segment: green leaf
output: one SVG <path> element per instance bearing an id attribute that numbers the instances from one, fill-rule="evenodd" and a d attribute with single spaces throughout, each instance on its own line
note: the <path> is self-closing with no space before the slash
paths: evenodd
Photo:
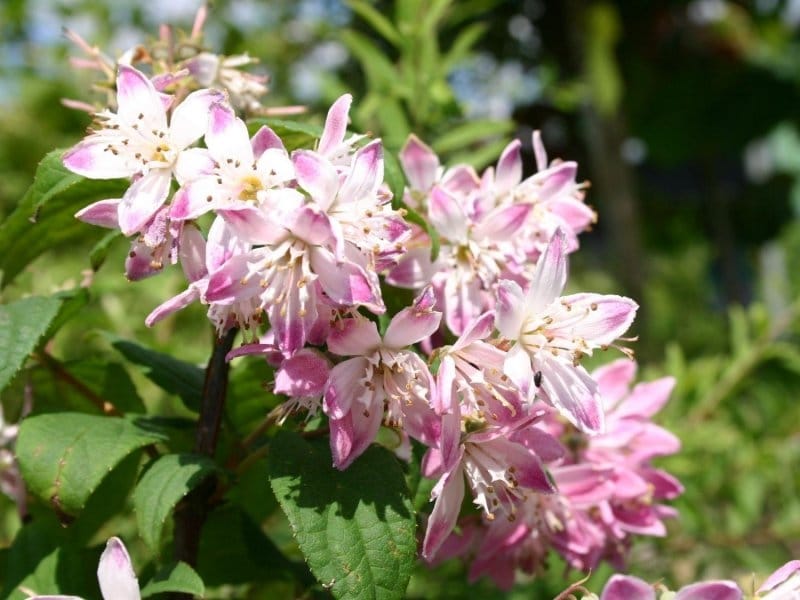
<path id="1" fill-rule="evenodd" d="M 340 38 L 360 64 L 368 81 L 368 88 L 374 92 L 388 93 L 392 91 L 399 92 L 400 83 L 396 68 L 386 57 L 384 53 L 366 36 L 351 30 L 346 30 L 339 33 Z"/>
<path id="2" fill-rule="evenodd" d="M 256 118 L 248 120 L 247 124 L 249 132 L 253 134 L 261 127 L 265 125 L 272 129 L 274 133 L 280 137 L 288 152 L 300 148 L 313 148 L 317 140 L 321 137 L 322 131 L 322 127 L 308 123 L 290 120 L 267 118 Z"/>
<path id="3" fill-rule="evenodd" d="M 200 405 L 205 375 L 203 369 L 195 365 L 180 360 L 168 355 L 113 336 L 109 335 L 113 347 L 131 362 L 142 367 L 146 377 L 158 386 L 168 392 L 180 396 L 187 408 L 197 411 Z"/>
<path id="4" fill-rule="evenodd" d="M 404 196 L 404 191 L 406 184 L 406 179 L 404 173 L 394 152 L 385 149 L 383 156 L 384 158 L 384 177 L 393 195 L 393 199 L 397 199 L 398 201 L 402 201 Z"/>
<path id="5" fill-rule="evenodd" d="M 437 138 L 432 144 L 432 148 L 438 153 L 445 153 L 462 149 L 473 144 L 509 134 L 514 129 L 514 124 L 511 120 L 477 119 L 469 121 L 450 129 L 444 134 Z"/>
<path id="6" fill-rule="evenodd" d="M 97 242 L 91 249 L 89 253 L 89 259 L 92 270 L 97 271 L 103 264 L 114 242 L 123 238 L 122 234 L 118 231 L 110 231 Z"/>
<path id="7" fill-rule="evenodd" d="M 6 305 L 0 305 L 0 389 L 4 388 L 12 378 L 20 369 L 56 317 L 61 306 L 63 299 L 58 297 L 28 297 Z"/>
<path id="8" fill-rule="evenodd" d="M 141 596 L 145 598 L 158 593 L 173 592 L 190 594 L 194 596 L 202 597 L 205 592 L 205 587 L 202 580 L 192 567 L 183 562 L 178 562 L 166 566 L 153 576 L 153 577 L 144 587 L 141 591 Z"/>
<path id="9" fill-rule="evenodd" d="M 129 183 L 123 180 L 89 180 L 68 171 L 61 162 L 62 150 L 53 150 L 40 163 L 31 186 L 16 208 L 0 226 L 0 269 L 2 276 L 1 288 L 13 281 L 25 266 L 44 252 L 72 242 L 97 239 L 105 235 L 105 230 L 87 225 L 74 218 L 74 213 L 96 200 L 121 197 Z"/>
<path id="10" fill-rule="evenodd" d="M 389 19 L 388 19 L 381 13 L 368 3 L 362 0 L 349 0 L 347 3 L 349 7 L 372 26 L 372 28 L 392 44 L 398 47 L 401 43 L 401 36 Z"/>
<path id="11" fill-rule="evenodd" d="M 30 492 L 50 503 L 62 519 L 68 521 L 83 509 L 89 498 L 110 471 L 134 450 L 164 439 L 161 435 L 143 429 L 129 420 L 76 413 L 53 413 L 30 417 L 22 421 L 16 447 L 21 472 Z"/>
<path id="12" fill-rule="evenodd" d="M 162 530 L 166 520 L 178 502 L 201 483 L 218 468 L 212 460 L 202 455 L 184 454 L 171 454 L 159 458 L 145 473 L 137 485 L 133 497 L 138 527 L 142 538 L 149 547 L 155 551 L 159 549 Z"/>
<path id="13" fill-rule="evenodd" d="M 383 599 L 404 597 L 416 553 L 414 512 L 400 467 L 395 457 L 385 448 L 373 445 L 344 472 L 333 469 L 330 452 L 324 439 L 310 442 L 293 433 L 280 432 L 273 441 L 269 457 L 270 482 L 280 505 L 287 515 L 300 548 L 316 578 L 338 598 Z"/>
<path id="14" fill-rule="evenodd" d="M 447 75 L 456 65 L 467 57 L 475 43 L 484 35 L 488 28 L 487 23 L 474 23 L 461 30 L 452 45 L 443 58 L 440 66 L 443 75 Z"/>

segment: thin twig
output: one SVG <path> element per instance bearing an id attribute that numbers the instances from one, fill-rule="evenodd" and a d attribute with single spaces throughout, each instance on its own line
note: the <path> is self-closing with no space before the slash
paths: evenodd
<path id="1" fill-rule="evenodd" d="M 112 416 L 122 416 L 122 412 L 117 409 L 110 401 L 106 400 L 100 396 L 66 370 L 62 363 L 43 350 L 34 355 L 41 365 L 48 369 L 59 379 L 66 383 L 87 399 L 105 414 Z"/>
<path id="2" fill-rule="evenodd" d="M 195 452 L 211 457 L 215 454 L 227 391 L 229 367 L 226 357 L 232 346 L 237 333 L 237 329 L 231 329 L 222 338 L 216 340 L 213 352 L 206 369 L 200 412 L 194 447 Z M 211 507 L 211 501 L 218 483 L 217 477 L 212 475 L 185 497 L 175 510 L 174 555 L 176 560 L 185 562 L 195 568 L 197 562 L 201 531 Z M 169 597 L 174 600 L 191 600 L 192 596 L 187 594 L 173 594 Z"/>

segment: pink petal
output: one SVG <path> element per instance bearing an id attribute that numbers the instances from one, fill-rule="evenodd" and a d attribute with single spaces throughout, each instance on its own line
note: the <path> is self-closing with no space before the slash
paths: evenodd
<path id="1" fill-rule="evenodd" d="M 417 289 L 430 282 L 435 270 L 430 258 L 431 254 L 430 243 L 424 246 L 411 248 L 400 260 L 396 267 L 390 270 L 386 277 L 386 281 L 391 285 L 404 288 Z"/>
<path id="2" fill-rule="evenodd" d="M 657 380 L 636 385 L 625 400 L 618 405 L 615 411 L 615 417 L 620 418 L 629 416 L 649 418 L 658 413 L 667 401 L 676 383 L 675 377 L 665 377 Z"/>
<path id="3" fill-rule="evenodd" d="M 169 193 L 171 181 L 171 175 L 168 169 L 154 169 L 137 179 L 125 193 L 119 205 L 119 223 L 122 233 L 127 236 L 139 232 L 165 202 Z"/>
<path id="4" fill-rule="evenodd" d="M 553 166 L 545 173 L 540 173 L 536 178 L 542 178 L 542 185 L 539 191 L 539 196 L 543 201 L 547 201 L 554 197 L 564 193 L 569 193 L 574 185 L 577 168 L 577 163 L 571 162 L 563 162 Z"/>
<path id="5" fill-rule="evenodd" d="M 499 207 L 487 215 L 475 229 L 473 235 L 475 239 L 487 239 L 502 242 L 507 241 L 515 235 L 525 223 L 533 208 L 533 204 L 515 204 L 505 207 Z"/>
<path id="6" fill-rule="evenodd" d="M 288 231 L 278 223 L 274 215 L 260 207 L 245 205 L 232 210 L 218 209 L 217 214 L 224 219 L 233 233 L 244 242 L 261 245 L 265 244 L 270 245 L 279 243 L 288 237 Z"/>
<path id="7" fill-rule="evenodd" d="M 684 587 L 679 590 L 673 600 L 741 600 L 743 597 L 742 591 L 734 581 L 712 581 L 692 584 Z"/>
<path id="8" fill-rule="evenodd" d="M 205 261 L 207 244 L 205 239 L 199 229 L 195 225 L 188 224 L 183 229 L 181 234 L 179 252 L 179 259 L 185 275 L 189 282 L 194 282 L 204 277 L 208 274 Z"/>
<path id="9" fill-rule="evenodd" d="M 423 545 L 422 556 L 427 559 L 431 559 L 445 540 L 453 530 L 459 515 L 465 489 L 462 468 L 459 467 L 445 473 L 435 486 L 433 493 L 436 499 L 433 510 L 429 518 Z"/>
<path id="10" fill-rule="evenodd" d="M 134 572 L 129 555 L 120 538 L 112 537 L 108 542 L 99 562 L 97 573 L 99 583 L 103 597 L 107 599 L 120 600 L 140 600 L 140 594 L 138 582 Z"/>
<path id="11" fill-rule="evenodd" d="M 76 213 L 75 217 L 80 220 L 87 223 L 98 226 L 114 229 L 118 228 L 118 208 L 120 201 L 119 199 L 109 199 L 96 202 L 87 206 Z"/>
<path id="12" fill-rule="evenodd" d="M 440 185 L 449 192 L 461 196 L 466 196 L 475 191 L 480 187 L 481 181 L 473 167 L 466 165 L 457 165 L 445 172 Z"/>
<path id="13" fill-rule="evenodd" d="M 330 362 L 319 353 L 309 349 L 302 349 L 292 356 L 283 360 L 275 376 L 275 382 L 273 388 L 275 392 L 293 397 L 313 397 L 320 396 L 325 392 L 330 370 Z"/>
<path id="14" fill-rule="evenodd" d="M 292 155 L 292 159 L 295 169 L 298 183 L 314 200 L 322 210 L 327 210 L 335 199 L 339 186 L 339 177 L 332 163 L 319 153 L 308 150 L 297 150 Z"/>
<path id="15" fill-rule="evenodd" d="M 540 390 L 546 397 L 549 403 L 571 422 L 583 432 L 591 434 L 604 432 L 604 417 L 601 401 L 596 392 L 596 383 L 582 366 L 574 367 L 571 362 L 564 362 L 544 351 L 538 358 L 542 374 L 542 378 Z"/>
<path id="16" fill-rule="evenodd" d="M 342 319 L 334 325 L 327 339 L 328 350 L 340 356 L 358 356 L 370 354 L 380 347 L 381 341 L 376 324 L 365 318 L 359 318 Z"/>
<path id="17" fill-rule="evenodd" d="M 146 317 L 145 321 L 146 327 L 151 327 L 158 322 L 170 315 L 188 306 L 200 298 L 200 293 L 198 289 L 194 287 L 190 287 L 157 307 Z"/>
<path id="18" fill-rule="evenodd" d="M 358 356 L 339 363 L 331 369 L 324 398 L 323 407 L 325 414 L 332 419 L 341 419 L 352 410 L 358 398 L 371 393 L 365 386 L 365 379 L 368 372 L 369 364 L 366 358 Z"/>
<path id="19" fill-rule="evenodd" d="M 569 230 L 575 233 L 583 231 L 591 224 L 596 221 L 597 215 L 593 209 L 580 200 L 570 197 L 561 197 L 556 201 L 547 202 L 547 206 L 551 213 L 559 217 Z"/>
<path id="20" fill-rule="evenodd" d="M 431 192 L 428 210 L 430 221 L 442 236 L 453 243 L 457 243 L 466 239 L 468 224 L 467 215 L 457 199 L 443 188 L 435 185 Z"/>
<path id="21" fill-rule="evenodd" d="M 456 352 L 468 346 L 473 343 L 486 338 L 491 334 L 495 326 L 495 311 L 489 311 L 484 313 L 474 320 L 466 327 L 461 335 L 452 346 L 452 351 Z"/>
<path id="22" fill-rule="evenodd" d="M 184 149 L 207 133 L 210 128 L 210 113 L 212 105 L 220 103 L 225 99 L 221 91 L 210 89 L 202 89 L 191 93 L 174 109 L 170 124 L 170 137 L 173 143 L 180 149 Z M 245 128 L 244 133 L 246 144 L 246 153 L 252 158 L 249 142 L 249 137 Z M 210 150 L 211 145 L 207 144 Z"/>
<path id="23" fill-rule="evenodd" d="M 227 305 L 231 304 L 242 298 L 250 298 L 258 295 L 261 291 L 259 276 L 249 276 L 248 262 L 252 259 L 249 255 L 234 255 L 223 266 L 210 275 L 205 297 L 206 301 Z"/>
<path id="24" fill-rule="evenodd" d="M 757 593 L 761 594 L 766 592 L 772 590 L 789 579 L 792 575 L 800 574 L 800 560 L 792 560 L 782 566 L 769 576 L 757 591 Z M 800 590 L 800 580 L 797 586 L 794 590 L 789 591 L 796 591 Z"/>
<path id="25" fill-rule="evenodd" d="M 254 157 L 257 159 L 268 149 L 276 149 L 285 153 L 286 149 L 282 141 L 272 129 L 264 124 L 251 139 L 251 145 Z"/>
<path id="26" fill-rule="evenodd" d="M 538 171 L 542 171 L 547 168 L 547 156 L 541 137 L 541 133 L 539 130 L 535 130 L 532 135 L 532 140 Z"/>
<path id="27" fill-rule="evenodd" d="M 430 189 L 435 182 L 440 164 L 438 157 L 428 145 L 424 144 L 415 134 L 411 134 L 399 154 L 399 159 L 409 183 L 412 189 L 426 191 Z"/>
<path id="28" fill-rule="evenodd" d="M 329 110 L 326 120 L 323 132 L 321 136 L 318 148 L 318 152 L 322 154 L 328 154 L 334 150 L 343 142 L 346 132 L 348 121 L 348 116 L 352 100 L 352 95 L 348 94 L 344 94 L 336 100 Z"/>
<path id="29" fill-rule="evenodd" d="M 216 178 L 208 177 L 202 177 L 183 185 L 175 194 L 170 205 L 170 218 L 176 220 L 187 220 L 194 219 L 216 208 L 216 201 L 221 191 L 225 191 L 216 183 Z"/>
<path id="30" fill-rule="evenodd" d="M 610 408 L 614 406 L 623 398 L 627 395 L 631 384 L 635 376 L 638 364 L 634 361 L 626 358 L 621 358 L 599 368 L 592 372 L 592 376 L 597 383 L 599 392 L 603 398 L 606 407 Z"/>
<path id="31" fill-rule="evenodd" d="M 529 312 L 539 312 L 560 296 L 566 282 L 567 266 L 565 251 L 565 236 L 559 229 L 554 235 L 539 260 L 532 278 L 530 290 L 528 296 Z"/>
<path id="32" fill-rule="evenodd" d="M 479 278 L 469 278 L 459 277 L 457 273 L 450 273 L 444 283 L 444 288 L 437 290 L 441 297 L 447 326 L 453 333 L 460 335 L 468 325 L 486 309 L 486 294 L 482 293 L 482 286 Z M 439 286 L 439 277 L 433 279 L 435 285 Z"/>
<path id="33" fill-rule="evenodd" d="M 334 237 L 330 219 L 327 214 L 312 205 L 306 205 L 294 213 L 286 225 L 292 232 L 297 237 L 312 245 L 328 245 Z"/>
<path id="34" fill-rule="evenodd" d="M 130 156 L 124 152 L 111 152 L 108 148 L 109 143 L 108 139 L 102 136 L 90 136 L 66 152 L 61 159 L 66 168 L 75 173 L 91 179 L 105 179 L 126 178 L 131 176 L 138 170 L 139 164 L 130 167 Z"/>
<path id="35" fill-rule="evenodd" d="M 365 305 L 375 312 L 381 311 L 383 301 L 374 292 L 369 278 L 362 268 L 350 261 L 338 263 L 331 252 L 323 248 L 315 247 L 310 249 L 312 270 L 318 275 L 320 284 L 324 292 L 334 303 L 345 306 Z"/>
<path id="36" fill-rule="evenodd" d="M 217 270 L 234 255 L 244 254 L 249 250 L 250 246 L 242 242 L 223 218 L 219 217 L 213 221 L 208 233 L 206 252 L 206 268 L 208 272 L 213 272 Z"/>
<path id="37" fill-rule="evenodd" d="M 608 581 L 601 594 L 600 600 L 656 600 L 656 593 L 652 586 L 637 577 L 615 574 Z"/>
<path id="38" fill-rule="evenodd" d="M 379 409 L 363 410 L 359 407 L 349 413 L 342 419 L 330 419 L 331 446 L 334 460 L 334 466 L 340 470 L 344 470 L 359 456 L 364 452 L 375 439 L 381 423 L 383 415 L 382 407 Z"/>
<path id="39" fill-rule="evenodd" d="M 525 294 L 517 283 L 511 280 L 501 280 L 497 286 L 495 312 L 496 312 L 495 325 L 502 336 L 511 340 L 519 340 L 524 319 L 527 315 L 527 311 Z"/>
<path id="40" fill-rule="evenodd" d="M 520 140 L 514 140 L 505 148 L 498 162 L 495 177 L 495 189 L 498 194 L 504 193 L 522 181 L 522 172 L 521 145 Z"/>
<path id="41" fill-rule="evenodd" d="M 628 330 L 635 317 L 638 306 L 634 301 L 628 298 L 614 295 L 605 295 L 589 293 L 582 293 L 561 297 L 561 303 L 571 305 L 570 317 L 564 320 L 557 320 L 550 330 L 570 339 L 581 338 L 591 346 L 597 347 L 611 344 Z"/>
<path id="42" fill-rule="evenodd" d="M 428 286 L 414 302 L 413 306 L 403 309 L 393 317 L 387 328 L 384 337 L 384 345 L 390 348 L 402 349 L 432 335 L 439 327 L 441 320 L 441 313 L 431 310 L 435 302 L 432 289 Z"/>
<path id="43" fill-rule="evenodd" d="M 117 77 L 117 99 L 118 113 L 122 120 L 128 123 L 135 123 L 140 120 L 138 116 L 142 114 L 148 125 L 159 130 L 167 130 L 166 112 L 160 94 L 156 90 L 152 83 L 143 73 L 128 65 L 120 65 Z"/>
<path id="44" fill-rule="evenodd" d="M 380 140 L 375 140 L 357 151 L 353 157 L 350 170 L 339 192 L 340 202 L 355 202 L 366 199 L 371 201 L 376 195 L 378 189 L 383 182 L 384 173 L 383 148 Z"/>

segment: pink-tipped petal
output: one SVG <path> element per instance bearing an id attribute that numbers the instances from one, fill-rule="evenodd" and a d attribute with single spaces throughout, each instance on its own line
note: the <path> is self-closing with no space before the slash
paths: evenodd
<path id="1" fill-rule="evenodd" d="M 99 562 L 97 573 L 99 583 L 103 597 L 108 600 L 141 600 L 140 592 L 137 578 L 134 572 L 130 558 L 124 545 L 119 538 L 112 537 L 108 542 Z"/>
<path id="2" fill-rule="evenodd" d="M 425 144 L 415 135 L 411 134 L 400 152 L 399 157 L 402 166 L 411 188 L 416 190 L 427 191 L 432 187 L 436 179 L 440 164 L 439 158 L 430 147 Z"/>
<path id="3" fill-rule="evenodd" d="M 600 600 L 656 600 L 656 594 L 654 588 L 646 582 L 636 577 L 618 574 L 614 574 L 608 581 L 601 595 Z"/>
<path id="4" fill-rule="evenodd" d="M 179 221 L 195 219 L 204 214 L 216 208 L 216 201 L 220 188 L 215 179 L 208 177 L 203 177 L 185 184 L 176 192 L 170 204 L 170 218 Z"/>
<path id="5" fill-rule="evenodd" d="M 383 148 L 381 140 L 375 140 L 357 151 L 352 160 L 350 171 L 339 192 L 340 202 L 353 202 L 365 199 L 372 200 L 377 193 L 378 189 L 383 182 L 384 173 Z"/>
<path id="6" fill-rule="evenodd" d="M 502 336 L 514 341 L 520 337 L 523 323 L 527 313 L 525 294 L 516 282 L 509 280 L 501 280 L 497 287 L 495 313 L 495 325 Z"/>
<path id="7" fill-rule="evenodd" d="M 150 127 L 162 130 L 166 130 L 166 111 L 160 95 L 151 82 L 143 73 L 128 65 L 120 65 L 117 77 L 117 96 L 118 114 L 125 122 L 134 123 L 140 120 L 144 120 Z M 141 113 L 143 119 L 138 118 Z"/>
<path id="8" fill-rule="evenodd" d="M 119 225 L 123 234 L 129 236 L 140 231 L 161 207 L 166 200 L 170 189 L 171 175 L 168 169 L 154 169 L 137 179 L 126 192 L 119 204 Z"/>
<path id="9" fill-rule="evenodd" d="M 286 149 L 280 137 L 268 126 L 263 125 L 251 139 L 251 145 L 254 157 L 257 159 L 268 149 L 276 149 L 285 153 Z"/>
<path id="10" fill-rule="evenodd" d="M 604 429 L 604 417 L 601 401 L 597 394 L 596 383 L 582 366 L 575 367 L 571 362 L 566 363 L 545 352 L 540 355 L 542 377 L 540 390 L 544 393 L 547 399 L 558 411 L 583 432 L 591 434 L 602 433 Z"/>
<path id="11" fill-rule="evenodd" d="M 210 127 L 210 115 L 211 107 L 220 103 L 224 100 L 224 95 L 219 90 L 202 89 L 191 93 L 174 109 L 171 119 L 170 128 L 170 136 L 173 143 L 180 149 L 184 149 L 206 134 Z M 244 134 L 246 152 L 252 157 L 249 142 L 249 138 L 245 127 Z"/>
<path id="12" fill-rule="evenodd" d="M 188 306 L 200 298 L 200 291 L 194 287 L 190 287 L 179 294 L 166 301 L 153 310 L 145 319 L 145 323 L 147 327 L 151 327 L 158 322 L 170 315 Z"/>
<path id="13" fill-rule="evenodd" d="M 531 283 L 531 289 L 529 293 L 529 311 L 534 312 L 539 312 L 561 295 L 566 282 L 567 272 L 567 261 L 565 251 L 565 236 L 559 229 L 554 235 L 538 262 Z"/>
<path id="14" fill-rule="evenodd" d="M 332 329 L 327 341 L 329 351 L 340 356 L 358 356 L 374 352 L 382 343 L 375 323 L 365 318 L 350 318 L 338 322 Z"/>
<path id="15" fill-rule="evenodd" d="M 498 161 L 495 178 L 495 191 L 500 194 L 509 190 L 516 185 L 522 180 L 521 142 L 518 140 L 514 140 L 505 148 Z"/>
<path id="16" fill-rule="evenodd" d="M 233 255 L 225 264 L 210 275 L 205 295 L 205 301 L 228 305 L 240 299 L 257 296 L 262 291 L 259 282 L 259 277 L 250 275 L 248 264 L 249 257 L 245 255 Z"/>
<path id="17" fill-rule="evenodd" d="M 620 403 L 615 412 L 617 418 L 628 417 L 651 417 L 661 410 L 668 400 L 676 382 L 675 377 L 665 377 L 654 381 L 637 384 L 624 401 Z"/>
<path id="18" fill-rule="evenodd" d="M 406 308 L 397 313 L 388 326 L 384 336 L 384 343 L 387 347 L 401 349 L 418 342 L 432 335 L 439 327 L 441 320 L 441 313 L 432 310 L 435 301 L 433 292 L 429 286 L 420 295 L 411 307 Z"/>
<path id="19" fill-rule="evenodd" d="M 335 199 L 339 186 L 339 177 L 332 163 L 319 153 L 307 150 L 299 150 L 292 153 L 292 158 L 298 183 L 314 200 L 322 210 L 327 210 Z"/>
<path id="20" fill-rule="evenodd" d="M 325 391 L 330 371 L 330 362 L 315 350 L 303 349 L 282 362 L 275 376 L 274 391 L 291 397 L 312 397 L 321 396 Z"/>
<path id="21" fill-rule="evenodd" d="M 350 107 L 353 99 L 351 94 L 344 94 L 335 101 L 328 112 L 323 132 L 321 136 L 318 148 L 318 152 L 322 154 L 327 154 L 333 151 L 343 142 L 346 132 Z"/>
<path id="22" fill-rule="evenodd" d="M 692 584 L 684 587 L 679 590 L 673 600 L 742 600 L 743 596 L 742 591 L 734 581 L 712 581 Z M 791 597 L 787 596 L 787 600 Z"/>
<path id="23" fill-rule="evenodd" d="M 606 407 L 610 408 L 616 405 L 621 399 L 627 395 L 631 384 L 636 374 L 638 364 L 634 361 L 626 358 L 622 358 L 616 360 L 593 371 L 592 376 L 597 383 L 599 392 L 603 398 Z"/>
<path id="24" fill-rule="evenodd" d="M 82 209 L 75 214 L 75 218 L 87 223 L 98 226 L 114 229 L 118 228 L 118 210 L 120 199 L 108 199 L 96 202 Z"/>
<path id="25" fill-rule="evenodd" d="M 635 317 L 638 306 L 634 301 L 628 298 L 614 295 L 605 295 L 589 293 L 583 293 L 561 297 L 561 305 L 569 305 L 571 316 L 556 323 L 551 330 L 570 339 L 581 338 L 593 346 L 601 346 L 611 344 L 628 330 Z"/>
<path id="26" fill-rule="evenodd" d="M 429 518 L 423 545 L 422 553 L 424 558 L 431 559 L 452 531 L 457 521 L 465 490 L 463 473 L 460 467 L 446 473 L 439 481 L 433 491 L 435 502 L 433 510 Z"/>
<path id="27" fill-rule="evenodd" d="M 362 383 L 368 372 L 369 365 L 366 358 L 359 356 L 340 362 L 331 369 L 324 398 L 323 407 L 325 414 L 332 419 L 343 419 L 352 410 L 356 400 L 369 392 Z"/>
<path id="28" fill-rule="evenodd" d="M 455 244 L 466 239 L 469 221 L 466 214 L 458 199 L 439 185 L 432 188 L 428 210 L 430 221 L 442 236 Z"/>
<path id="29" fill-rule="evenodd" d="M 375 439 L 381 423 L 383 415 L 382 407 L 378 409 L 364 410 L 358 407 L 341 420 L 330 419 L 331 443 L 335 467 L 340 470 L 344 470 L 365 451 Z M 340 423 L 346 423 L 345 427 L 340 427 Z M 342 450 L 347 447 L 347 452 Z"/>
<path id="30" fill-rule="evenodd" d="M 125 153 L 120 152 L 114 153 L 109 148 L 109 142 L 104 137 L 96 136 L 91 136 L 66 152 L 61 159 L 66 168 L 75 173 L 91 179 L 105 179 L 126 178 L 132 176 L 137 170 L 139 165 L 131 166 L 129 156 Z"/>
<path id="31" fill-rule="evenodd" d="M 349 261 L 338 263 L 331 252 L 323 248 L 314 247 L 311 253 L 311 265 L 314 272 L 318 275 L 320 284 L 330 300 L 339 305 L 346 306 L 364 305 L 376 309 L 382 313 L 384 309 L 381 298 L 377 296 L 365 271 L 357 265 Z"/>
<path id="32" fill-rule="evenodd" d="M 287 238 L 288 234 L 287 230 L 277 223 L 273 215 L 259 207 L 246 205 L 239 207 L 235 210 L 229 210 L 221 209 L 217 210 L 217 214 L 224 219 L 234 234 L 240 239 L 245 242 L 259 245 L 270 244 L 277 244 Z"/>
<path id="33" fill-rule="evenodd" d="M 542 171 L 547 168 L 547 155 L 541 137 L 541 133 L 539 130 L 535 130 L 532 135 L 532 140 L 534 151 L 537 167 L 537 171 Z"/>
<path id="34" fill-rule="evenodd" d="M 788 589 L 787 593 L 796 592 L 800 592 L 800 560 L 792 560 L 782 566 L 769 576 L 765 582 L 761 585 L 757 591 L 759 595 L 773 590 L 782 584 L 794 579 L 795 585 L 794 589 Z M 773 600 L 779 600 L 778 596 Z"/>
<path id="35" fill-rule="evenodd" d="M 525 223 L 533 208 L 533 204 L 515 204 L 505 207 L 499 207 L 486 216 L 480 224 L 475 229 L 473 235 L 475 239 L 487 239 L 501 242 L 510 240 L 522 227 Z"/>
<path id="36" fill-rule="evenodd" d="M 205 264 L 207 243 L 200 230 L 194 224 L 187 224 L 183 229 L 181 234 L 179 252 L 180 262 L 186 277 L 189 282 L 194 282 L 206 276 L 208 272 Z"/>

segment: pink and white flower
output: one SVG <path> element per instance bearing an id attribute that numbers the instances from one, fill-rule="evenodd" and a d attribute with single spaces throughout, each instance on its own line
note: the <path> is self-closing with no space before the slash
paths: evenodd
<path id="1" fill-rule="evenodd" d="M 169 119 L 167 114 L 173 99 L 157 91 L 150 79 L 133 67 L 120 64 L 117 77 L 117 112 L 105 111 L 96 114 L 97 129 L 63 156 L 63 163 L 69 170 L 92 179 L 132 178 L 132 184 L 120 201 L 102 201 L 80 212 L 79 216 L 92 223 L 92 213 L 98 210 L 108 211 L 116 202 L 118 224 L 123 234 L 130 235 L 141 230 L 167 200 L 173 175 L 181 153 L 205 133 L 210 105 L 223 99 L 222 92 L 204 89 L 192 93 L 175 107 Z"/>
<path id="2" fill-rule="evenodd" d="M 600 600 L 657 600 L 656 588 L 664 590 L 664 586 L 660 584 L 652 585 L 639 578 L 628 575 L 615 574 L 609 580 L 601 593 Z M 690 584 L 681 588 L 672 596 L 673 600 L 742 600 L 743 596 L 742 591 L 735 582 L 722 580 Z"/>
<path id="3" fill-rule="evenodd" d="M 557 232 L 539 260 L 527 293 L 515 281 L 503 280 L 497 289 L 496 328 L 512 344 L 504 363 L 504 371 L 530 400 L 536 393 L 555 408 L 579 429 L 588 433 L 597 433 L 603 431 L 603 410 L 596 383 L 578 361 L 595 349 L 609 346 L 627 330 L 634 318 L 637 306 L 631 299 L 619 296 L 584 293 L 561 296 L 566 280 L 565 240 L 563 234 Z"/>
<path id="4" fill-rule="evenodd" d="M 438 328 L 442 314 L 432 310 L 433 294 L 427 288 L 410 306 L 397 313 L 388 326 L 384 336 L 380 337 L 375 323 L 362 317 L 343 319 L 333 329 L 328 339 L 328 350 L 333 354 L 352 357 L 334 366 L 331 371 L 323 406 L 324 411 L 329 418 L 334 466 L 343 470 L 364 451 L 374 439 L 382 421 L 401 428 L 410 436 L 431 446 L 439 436 L 438 421 L 430 403 L 433 381 L 427 366 L 420 356 L 407 348 L 427 337 Z"/>

